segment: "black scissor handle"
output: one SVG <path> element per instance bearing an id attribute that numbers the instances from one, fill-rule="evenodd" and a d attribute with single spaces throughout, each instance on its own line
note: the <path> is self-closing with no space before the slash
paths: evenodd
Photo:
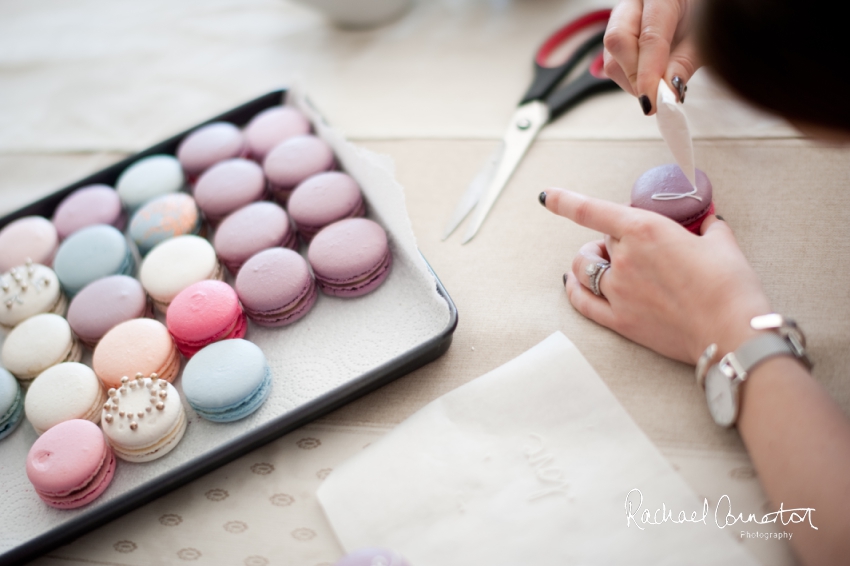
<path id="1" fill-rule="evenodd" d="M 603 69 L 602 53 L 600 50 L 592 60 L 590 66 L 578 77 L 553 93 L 545 100 L 550 112 L 550 121 L 554 120 L 574 105 L 593 94 L 619 88 L 617 84 L 605 75 Z M 597 44 L 598 48 L 602 44 Z"/>

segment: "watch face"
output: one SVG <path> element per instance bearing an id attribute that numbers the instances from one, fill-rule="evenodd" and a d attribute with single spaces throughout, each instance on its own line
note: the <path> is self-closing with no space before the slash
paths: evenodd
<path id="1" fill-rule="evenodd" d="M 737 396 L 737 387 L 733 387 L 731 380 L 715 364 L 709 371 L 706 377 L 705 386 L 705 390 L 707 402 L 710 413 L 717 424 L 726 427 L 731 426 L 736 421 L 738 409 Z"/>

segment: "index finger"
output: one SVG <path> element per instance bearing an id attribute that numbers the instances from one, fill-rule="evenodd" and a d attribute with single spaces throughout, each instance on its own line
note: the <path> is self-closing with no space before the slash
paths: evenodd
<path id="1" fill-rule="evenodd" d="M 609 235 L 618 239 L 622 237 L 632 209 L 628 207 L 559 188 L 551 188 L 546 191 L 544 206 L 550 211 L 567 218 L 580 225 Z"/>
<path id="2" fill-rule="evenodd" d="M 644 3 L 639 40 L 639 57 L 637 69 L 636 89 L 639 96 L 646 96 L 650 105 L 650 114 L 655 111 L 656 93 L 659 80 L 663 77 L 667 69 L 674 37 L 682 15 L 679 2 L 672 0 L 649 0 Z"/>

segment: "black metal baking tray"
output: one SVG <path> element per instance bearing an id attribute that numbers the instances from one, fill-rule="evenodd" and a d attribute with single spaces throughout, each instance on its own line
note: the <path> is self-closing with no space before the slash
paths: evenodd
<path id="1" fill-rule="evenodd" d="M 448 350 L 458 321 L 457 308 L 433 270 L 437 292 L 447 302 L 449 313 L 448 323 L 441 332 L 413 348 L 311 400 L 283 413 L 246 434 L 221 444 L 201 457 L 189 461 L 156 478 L 156 482 L 148 482 L 102 505 L 92 504 L 86 507 L 87 511 L 68 522 L 30 538 L 0 555 L 0 566 L 23 563 L 63 545 L 88 532 L 187 483 L 360 397 L 436 359 Z M 97 183 L 113 186 L 121 172 L 139 158 L 155 154 L 174 154 L 181 140 L 191 131 L 204 124 L 217 121 L 226 121 L 241 126 L 264 109 L 281 104 L 288 91 L 281 89 L 266 94 L 204 122 L 65 187 L 33 203 L 0 218 L 0 228 L 21 217 L 35 215 L 50 217 L 57 206 L 65 197 L 78 188 Z M 3 458 L 3 443 L 0 442 L 0 458 Z"/>

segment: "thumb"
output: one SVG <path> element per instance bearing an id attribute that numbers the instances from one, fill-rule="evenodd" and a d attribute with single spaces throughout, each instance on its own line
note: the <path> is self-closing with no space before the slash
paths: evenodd
<path id="1" fill-rule="evenodd" d="M 686 85 L 696 71 L 701 65 L 701 61 L 692 41 L 688 38 L 679 43 L 672 51 L 669 59 L 665 79 L 668 84 L 672 86 L 678 97 L 680 102 L 684 102 Z M 677 76 L 679 80 L 675 82 L 673 81 Z"/>

